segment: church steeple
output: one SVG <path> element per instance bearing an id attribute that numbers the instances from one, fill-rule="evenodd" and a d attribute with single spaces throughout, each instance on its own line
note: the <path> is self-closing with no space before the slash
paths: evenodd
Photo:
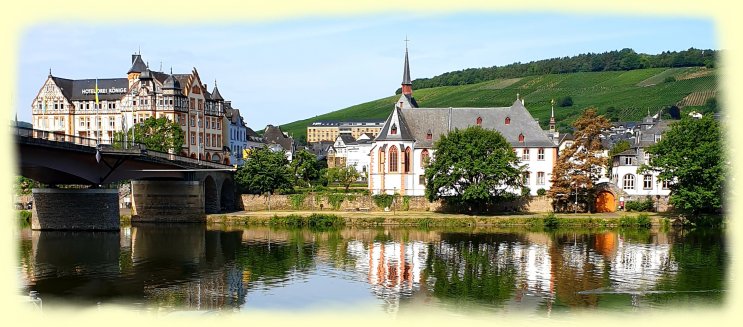
<path id="1" fill-rule="evenodd" d="M 549 128 L 550 132 L 555 132 L 556 128 L 556 124 L 554 114 L 554 99 L 552 99 L 551 104 L 552 105 L 551 110 L 551 115 L 549 123 Z"/>
<path id="2" fill-rule="evenodd" d="M 402 94 L 407 95 L 412 95 L 412 82 L 410 76 L 407 42 L 408 42 L 407 36 L 405 40 L 406 44 L 403 77 L 401 85 L 402 87 Z"/>

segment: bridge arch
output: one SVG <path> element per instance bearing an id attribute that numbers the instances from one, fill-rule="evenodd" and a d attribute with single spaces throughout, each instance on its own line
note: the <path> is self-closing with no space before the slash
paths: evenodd
<path id="1" fill-rule="evenodd" d="M 223 211 L 230 211 L 235 209 L 235 197 L 236 197 L 234 184 L 231 178 L 227 178 L 223 180 L 220 193 L 220 209 Z"/>
<path id="2" fill-rule="evenodd" d="M 208 174 L 204 180 L 204 195 L 205 203 L 204 210 L 205 208 L 205 213 L 209 214 L 214 213 L 218 213 L 220 208 L 219 201 L 219 196 L 217 186 L 215 181 L 213 177 Z"/>

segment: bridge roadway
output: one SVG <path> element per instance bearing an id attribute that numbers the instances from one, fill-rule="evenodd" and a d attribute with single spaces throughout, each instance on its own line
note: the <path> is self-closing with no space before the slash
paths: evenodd
<path id="1" fill-rule="evenodd" d="M 118 190 L 104 187 L 123 180 L 130 180 L 132 193 L 132 221 L 149 222 L 204 222 L 206 214 L 234 209 L 236 196 L 233 175 L 235 170 L 232 166 L 149 150 L 143 144 L 100 144 L 94 139 L 17 127 L 13 131 L 17 145 L 19 170 L 21 175 L 53 187 L 33 189 L 34 203 L 31 228 L 41 230 L 119 230 L 119 201 Z M 75 187 L 57 187 L 63 185 L 75 185 Z"/>

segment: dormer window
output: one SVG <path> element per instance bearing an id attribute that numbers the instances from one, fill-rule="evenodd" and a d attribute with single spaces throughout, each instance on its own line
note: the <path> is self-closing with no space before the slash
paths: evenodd
<path id="1" fill-rule="evenodd" d="M 519 138 L 518 138 L 520 143 L 523 143 L 525 138 L 523 134 L 519 134 Z"/>
<path id="2" fill-rule="evenodd" d="M 395 135 L 393 134 L 397 134 L 397 128 L 396 124 L 391 125 L 390 134 Z"/>
<path id="3" fill-rule="evenodd" d="M 510 117 L 506 117 L 505 120 L 505 125 L 510 125 L 511 120 Z"/>
<path id="4" fill-rule="evenodd" d="M 432 131 L 429 129 L 427 132 L 426 136 L 426 140 L 432 140 Z"/>
<path id="5" fill-rule="evenodd" d="M 477 125 L 480 126 L 481 126 L 482 122 L 482 118 L 481 117 L 477 117 L 476 122 Z"/>

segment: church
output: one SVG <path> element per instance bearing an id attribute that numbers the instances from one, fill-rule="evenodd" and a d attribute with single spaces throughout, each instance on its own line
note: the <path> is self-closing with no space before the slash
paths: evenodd
<path id="1" fill-rule="evenodd" d="M 373 140 L 370 152 L 369 189 L 371 194 L 396 194 L 412 196 L 423 196 L 425 192 L 425 162 L 430 158 L 435 158 L 434 143 L 443 135 L 451 131 L 477 125 L 483 128 L 498 131 L 509 143 L 526 169 L 523 176 L 524 185 L 530 189 L 531 195 L 536 195 L 539 189 L 549 189 L 554 165 L 557 159 L 558 147 L 526 109 L 523 100 L 517 96 L 516 101 L 509 107 L 475 108 L 419 108 L 413 95 L 408 56 L 408 50 L 406 46 L 402 87 L 402 93 L 392 112 L 385 122 L 377 137 Z M 554 113 L 550 121 L 550 133 L 555 131 Z M 513 192 L 520 193 L 520 189 Z"/>

